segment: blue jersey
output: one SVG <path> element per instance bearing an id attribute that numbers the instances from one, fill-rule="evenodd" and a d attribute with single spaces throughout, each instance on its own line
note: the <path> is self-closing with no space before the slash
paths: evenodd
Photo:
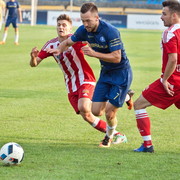
<path id="1" fill-rule="evenodd" d="M 82 41 L 88 41 L 92 48 L 94 50 L 97 52 L 106 53 L 110 53 L 117 50 L 121 50 L 121 59 L 120 63 L 114 63 L 106 62 L 102 60 L 100 60 L 101 66 L 102 64 L 102 69 L 109 71 L 109 70 L 118 69 L 122 69 L 129 68 L 129 61 L 126 55 L 125 50 L 123 44 L 121 40 L 120 33 L 115 27 L 110 24 L 101 20 L 100 19 L 98 28 L 96 32 L 87 32 L 87 31 L 84 26 L 85 25 L 80 26 L 71 38 L 73 42 Z"/>
<path id="2" fill-rule="evenodd" d="M 19 2 L 15 1 L 14 2 L 10 1 L 6 3 L 6 7 L 9 11 L 8 16 L 8 18 L 17 18 L 18 16 L 18 9 L 20 6 Z"/>

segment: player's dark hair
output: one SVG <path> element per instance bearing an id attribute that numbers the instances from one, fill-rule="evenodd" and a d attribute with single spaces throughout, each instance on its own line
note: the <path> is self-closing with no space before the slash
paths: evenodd
<path id="1" fill-rule="evenodd" d="M 163 7 L 168 7 L 170 11 L 170 12 L 175 13 L 179 14 L 177 15 L 180 16 L 180 3 L 176 0 L 168 0 L 163 2 L 162 3 Z"/>
<path id="2" fill-rule="evenodd" d="M 95 13 L 93 12 L 98 13 L 98 9 L 96 5 L 94 3 L 88 2 L 90 3 L 84 3 L 81 7 L 80 11 L 83 15 L 84 14 L 89 11 L 92 13 Z"/>
<path id="3" fill-rule="evenodd" d="M 72 23 L 72 21 L 69 15 L 65 14 L 62 14 L 57 17 L 57 22 L 60 20 L 67 20 L 71 25 Z"/>

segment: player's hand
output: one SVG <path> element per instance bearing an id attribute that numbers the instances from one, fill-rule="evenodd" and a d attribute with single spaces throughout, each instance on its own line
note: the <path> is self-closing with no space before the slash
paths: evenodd
<path id="1" fill-rule="evenodd" d="M 34 47 L 31 52 L 30 54 L 32 58 L 34 58 L 38 57 L 39 51 L 37 48 L 38 47 Z"/>
<path id="2" fill-rule="evenodd" d="M 166 92 L 171 96 L 174 96 L 173 85 L 172 85 L 166 80 L 162 80 L 162 83 Z"/>
<path id="3" fill-rule="evenodd" d="M 56 55 L 56 56 L 60 54 L 60 50 L 58 49 L 56 49 L 46 48 L 46 52 L 49 53 Z"/>
<path id="4" fill-rule="evenodd" d="M 90 47 L 90 44 L 86 41 L 81 42 L 84 44 L 88 44 L 85 46 L 84 46 L 81 48 L 84 54 L 84 55 L 88 55 L 89 56 L 94 57 L 94 55 L 95 51 Z"/>

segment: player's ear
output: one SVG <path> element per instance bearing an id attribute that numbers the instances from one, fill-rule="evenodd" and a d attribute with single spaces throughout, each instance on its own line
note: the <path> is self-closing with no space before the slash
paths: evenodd
<path id="1" fill-rule="evenodd" d="M 96 20 L 97 22 L 100 18 L 98 14 L 96 16 Z"/>

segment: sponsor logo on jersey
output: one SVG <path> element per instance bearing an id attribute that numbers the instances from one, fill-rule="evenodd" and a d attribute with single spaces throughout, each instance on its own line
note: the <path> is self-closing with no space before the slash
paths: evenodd
<path id="1" fill-rule="evenodd" d="M 88 35 L 88 38 L 94 38 L 94 36 L 92 36 Z"/>
<path id="2" fill-rule="evenodd" d="M 101 35 L 100 40 L 101 42 L 105 42 L 105 38 L 102 36 Z"/>

